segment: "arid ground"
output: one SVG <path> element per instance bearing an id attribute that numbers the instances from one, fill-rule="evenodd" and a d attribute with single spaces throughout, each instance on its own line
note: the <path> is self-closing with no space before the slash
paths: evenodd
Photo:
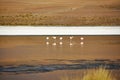
<path id="1" fill-rule="evenodd" d="M 51 26 L 49 25 L 56 26 L 88 26 L 86 25 L 93 26 L 114 26 L 119 26 L 120 24 L 120 0 L 0 0 L 0 25 L 34 25 L 38 26 L 42 25 L 46 25 Z"/>

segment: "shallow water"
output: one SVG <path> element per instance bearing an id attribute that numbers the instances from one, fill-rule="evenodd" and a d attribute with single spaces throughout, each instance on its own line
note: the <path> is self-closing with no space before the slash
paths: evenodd
<path id="1" fill-rule="evenodd" d="M 45 61 L 46 63 L 48 62 L 44 59 L 69 59 L 73 60 L 80 59 L 120 59 L 120 49 L 119 51 L 120 45 L 120 36 L 73 36 L 75 37 L 71 40 L 68 38 L 71 36 L 62 36 L 63 38 L 63 40 L 59 40 L 60 36 L 57 36 L 56 40 L 53 39 L 52 36 L 48 36 L 51 38 L 48 40 L 46 40 L 46 36 L 10 36 L 6 37 L 2 36 L 0 38 L 0 62 L 17 62 L 17 63 L 22 61 L 29 62 Z M 80 40 L 80 37 L 84 37 L 84 40 Z M 49 42 L 49 45 L 46 45 L 46 42 Z M 62 42 L 62 45 L 60 45 L 60 42 Z M 82 42 L 85 44 L 80 44 Z M 55 43 L 56 43 L 56 45 L 52 45 Z M 71 47 L 70 44 L 70 43 L 72 43 Z"/>
<path id="2" fill-rule="evenodd" d="M 51 64 L 62 65 L 62 64 L 66 65 L 70 64 L 70 65 L 86 63 L 93 63 L 96 61 L 95 60 L 99 62 L 101 61 L 105 63 L 105 64 L 108 63 L 114 64 L 113 63 L 117 64 L 118 68 L 116 69 L 120 69 L 119 64 L 120 66 L 120 36 L 0 36 L 0 65 L 3 67 L 25 65 L 35 66 L 42 65 L 53 65 Z M 15 73 L 5 72 L 0 74 L 0 80 L 59 80 L 60 76 L 67 72 L 69 74 L 74 73 L 72 74 L 77 74 L 75 73 L 80 72 L 81 74 L 79 75 L 83 75 L 83 69 L 71 70 L 61 70 L 57 69 L 59 70 L 55 70 L 48 72 L 35 72 L 21 73 L 13 72 Z M 119 80 L 120 78 L 118 74 L 120 72 L 116 70 L 115 71 L 113 70 L 115 74 L 114 74 L 117 78 Z M 49 39 L 46 39 L 46 37 L 49 37 Z M 60 40 L 60 37 L 64 38 Z M 70 37 L 74 37 L 71 39 L 70 41 Z M 24 69 L 25 69 L 25 67 L 21 68 Z M 49 66 L 46 67 L 50 68 Z M 56 38 L 56 39 L 53 38 L 57 37 Z M 83 38 L 85 39 L 80 39 Z"/>
<path id="3" fill-rule="evenodd" d="M 21 74 L 9 74 L 5 75 L 7 74 L 1 75 L 0 76 L 0 80 L 61 80 L 62 77 L 67 76 L 71 76 L 69 77 L 73 76 L 73 77 L 77 75 L 81 78 L 79 79 L 81 80 L 83 76 L 84 75 L 86 70 L 60 70 L 56 71 L 43 73 L 35 73 Z M 112 73 L 114 78 L 115 76 L 116 80 L 119 80 L 120 78 L 120 74 L 119 76 L 120 70 L 113 70 Z"/>

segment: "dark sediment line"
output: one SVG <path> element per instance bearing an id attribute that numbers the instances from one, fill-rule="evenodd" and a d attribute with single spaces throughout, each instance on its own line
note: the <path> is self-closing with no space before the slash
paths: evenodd
<path id="1" fill-rule="evenodd" d="M 111 63 L 105 62 L 102 60 L 98 61 L 100 60 L 96 60 L 93 62 L 89 62 L 91 61 L 87 62 L 74 64 L 56 64 L 42 65 L 35 65 L 37 66 L 32 65 L 28 65 L 24 64 L 25 65 L 11 66 L 0 66 L 0 73 L 5 72 L 13 73 L 11 72 L 15 73 L 13 72 L 18 73 L 23 73 L 21 72 L 25 73 L 30 72 L 28 73 L 33 72 L 48 72 L 58 70 L 70 70 L 85 69 L 92 69 L 97 68 L 101 66 L 106 68 L 107 69 L 114 69 L 119 70 L 120 68 L 120 63 L 118 62 L 109 62 Z"/>

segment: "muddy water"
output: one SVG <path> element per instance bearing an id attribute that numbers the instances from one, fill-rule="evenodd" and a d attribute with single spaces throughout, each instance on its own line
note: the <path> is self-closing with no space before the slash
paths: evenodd
<path id="1" fill-rule="evenodd" d="M 58 39 L 61 37 L 59 36 L 57 36 L 56 39 L 53 39 L 53 36 L 49 36 L 49 40 L 46 39 L 47 36 L 12 36 L 4 37 L 6 36 L 1 36 L 0 39 L 0 62 L 18 62 L 16 63 L 23 61 L 27 62 L 36 61 L 44 61 L 47 59 L 70 59 L 74 60 L 79 59 L 120 59 L 120 36 L 73 36 L 73 39 L 69 40 L 70 36 L 62 36 L 63 38 L 62 40 Z M 80 40 L 81 37 L 85 38 L 82 40 Z M 60 45 L 60 42 L 62 42 L 62 45 Z M 47 42 L 49 43 L 47 46 Z"/>
<path id="2" fill-rule="evenodd" d="M 120 59 L 120 36 L 4 36 L 0 36 L 0 65 L 4 65 L 2 66 L 9 65 L 15 65 L 26 64 L 35 65 L 42 64 L 46 65 L 51 64 L 72 64 L 72 62 L 65 60 L 87 60 L 102 59 L 106 59 L 113 60 Z M 80 72 L 81 74 L 79 75 L 82 75 L 84 71 L 82 70 L 72 70 L 66 71 L 68 70 L 63 71 L 59 70 L 58 71 L 48 72 L 43 73 L 39 73 L 15 74 L 10 74 L 10 75 L 6 73 L 4 74 L 0 74 L 0 80 L 60 80 L 60 76 L 64 73 L 68 72 L 68 74 Z M 117 74 L 120 73 L 119 71 L 114 71 L 115 74 L 114 74 L 119 80 L 120 78 Z M 49 37 L 49 39 L 45 38 L 48 37 Z M 62 39 L 59 38 L 63 37 L 62 38 Z"/>

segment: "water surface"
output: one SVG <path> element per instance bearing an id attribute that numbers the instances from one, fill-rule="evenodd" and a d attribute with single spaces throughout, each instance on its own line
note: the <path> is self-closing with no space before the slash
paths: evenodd
<path id="1" fill-rule="evenodd" d="M 81 72 L 78 74 L 83 75 L 84 71 L 84 69 L 79 67 L 79 70 L 77 65 L 77 68 L 74 64 L 84 64 L 88 66 L 88 63 L 100 64 L 101 65 L 105 64 L 105 65 L 109 63 L 111 65 L 112 63 L 112 69 L 108 69 L 111 70 L 116 74 L 114 74 L 117 78 L 118 80 L 120 79 L 119 75 L 117 75 L 119 72 L 120 66 L 120 36 L 0 36 L 0 62 L 1 68 L 0 66 L 1 71 L 0 76 L 0 80 L 46 80 L 60 80 L 60 76 L 64 74 L 61 73 L 65 73 L 68 72 L 68 74 L 74 73 L 72 74 L 77 74 L 77 72 Z M 70 65 L 75 66 L 74 70 L 73 67 L 68 70 L 68 66 L 66 69 L 61 68 L 57 69 L 49 66 L 52 65 L 56 65 L 53 67 L 55 67 L 59 65 L 63 67 L 65 65 Z M 28 68 L 31 66 L 39 67 L 41 70 L 41 65 L 45 66 L 43 68 L 42 66 L 43 72 L 37 70 L 35 73 L 35 71 L 31 71 L 31 73 Z M 21 72 L 20 73 L 21 69 L 26 69 L 27 67 L 27 71 L 25 72 Z M 4 71 L 2 70 L 7 68 L 6 67 L 9 67 L 9 71 Z M 17 70 L 18 71 L 12 72 L 13 68 Z M 49 37 L 49 39 L 48 39 L 45 37 Z M 49 71 L 44 71 L 44 70 L 48 70 Z M 20 67 L 22 64 L 22 68 Z M 15 68 L 13 67 L 17 67 L 17 69 Z M 62 38 L 62 39 L 59 38 L 63 37 Z M 69 38 L 72 37 L 72 39 Z M 64 69 L 62 70 L 59 69 Z M 11 69 L 11 73 L 10 71 Z"/>

